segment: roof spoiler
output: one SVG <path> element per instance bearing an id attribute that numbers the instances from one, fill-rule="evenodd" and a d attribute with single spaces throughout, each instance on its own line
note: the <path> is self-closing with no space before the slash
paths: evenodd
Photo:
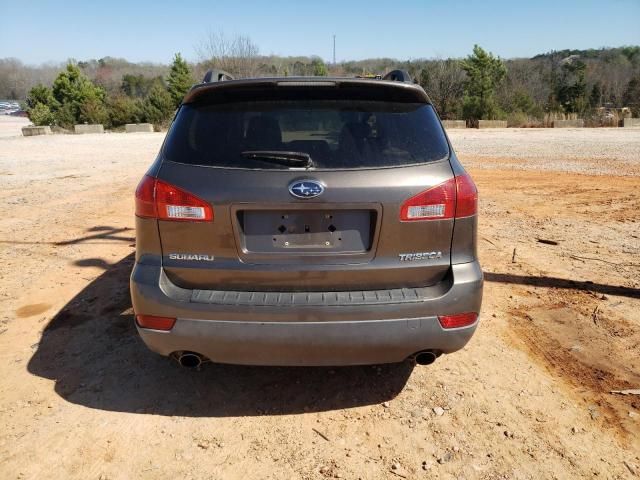
<path id="1" fill-rule="evenodd" d="M 234 80 L 234 77 L 232 75 L 225 71 L 217 69 L 211 69 L 206 72 L 203 79 L 203 83 L 219 82 L 224 81 L 230 80 Z"/>
<path id="2" fill-rule="evenodd" d="M 409 74 L 404 70 L 394 70 L 384 75 L 383 80 L 396 81 L 408 83 L 413 83 L 413 80 Z"/>

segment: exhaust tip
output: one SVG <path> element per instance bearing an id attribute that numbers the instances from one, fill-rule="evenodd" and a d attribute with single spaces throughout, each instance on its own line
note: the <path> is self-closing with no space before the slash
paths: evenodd
<path id="1" fill-rule="evenodd" d="M 193 352 L 182 352 L 176 355 L 177 360 L 180 365 L 185 368 L 196 368 L 200 367 L 205 360 L 203 356 L 197 353 Z"/>
<path id="2" fill-rule="evenodd" d="M 414 358 L 417 365 L 424 365 L 424 366 L 433 364 L 436 360 L 438 355 L 432 351 L 422 351 L 415 354 Z"/>

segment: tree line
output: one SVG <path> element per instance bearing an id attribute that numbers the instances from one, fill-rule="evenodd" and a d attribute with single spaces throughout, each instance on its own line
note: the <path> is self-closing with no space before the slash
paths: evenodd
<path id="1" fill-rule="evenodd" d="M 81 64 L 68 63 L 66 67 L 53 81 L 51 87 L 40 84 L 34 87 L 28 92 L 25 103 L 30 120 L 36 125 L 54 125 L 70 130 L 77 123 L 102 124 L 109 128 L 116 128 L 128 123 L 148 122 L 158 126 L 166 125 L 186 93 L 194 83 L 190 67 L 180 54 L 176 54 L 166 77 L 162 76 L 145 77 L 141 74 L 124 73 L 118 87 L 109 89 L 101 82 L 91 79 L 83 70 Z"/>
<path id="2" fill-rule="evenodd" d="M 246 36 L 229 37 L 212 32 L 197 48 L 199 62 L 189 64 L 177 53 L 171 65 L 135 63 L 109 57 L 98 60 L 70 62 L 60 71 L 51 66 L 28 67 L 13 59 L 0 59 L 0 98 L 24 100 L 31 120 L 37 124 L 54 124 L 67 129 L 75 123 L 101 123 L 113 128 L 128 123 L 149 122 L 162 127 L 168 123 L 185 93 L 210 68 L 222 69 L 238 77 L 331 75 L 342 76 L 382 74 L 396 68 L 405 69 L 429 94 L 441 117 L 447 119 L 504 119 L 514 126 L 537 125 L 549 114 L 581 116 L 597 124 L 599 118 L 617 108 L 628 107 L 635 116 L 640 116 L 640 46 L 601 49 L 553 51 L 527 59 L 502 59 L 476 45 L 468 56 L 462 59 L 425 59 L 401 61 L 385 58 L 327 64 L 318 57 L 294 57 L 260 56 L 258 47 Z"/>

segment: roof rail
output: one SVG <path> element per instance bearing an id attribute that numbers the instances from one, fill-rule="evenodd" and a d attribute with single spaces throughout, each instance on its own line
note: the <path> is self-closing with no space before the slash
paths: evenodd
<path id="1" fill-rule="evenodd" d="M 404 70 L 393 70 L 385 75 L 382 79 L 385 80 L 404 82 L 409 83 L 413 83 L 411 76 Z"/>
<path id="2" fill-rule="evenodd" d="M 217 69 L 209 69 L 206 73 L 203 79 L 203 83 L 217 82 L 229 80 L 234 80 L 234 77 L 232 75 L 225 71 Z"/>

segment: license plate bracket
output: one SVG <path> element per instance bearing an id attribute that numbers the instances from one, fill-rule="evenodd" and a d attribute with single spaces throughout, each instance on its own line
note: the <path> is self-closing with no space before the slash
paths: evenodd
<path id="1" fill-rule="evenodd" d="M 247 252 L 265 253 L 282 252 L 293 250 L 300 252 L 340 252 L 358 253 L 368 251 L 371 247 L 372 234 L 371 229 L 373 212 L 368 210 L 291 210 L 283 211 L 256 210 L 242 212 L 242 234 L 244 246 Z"/>

